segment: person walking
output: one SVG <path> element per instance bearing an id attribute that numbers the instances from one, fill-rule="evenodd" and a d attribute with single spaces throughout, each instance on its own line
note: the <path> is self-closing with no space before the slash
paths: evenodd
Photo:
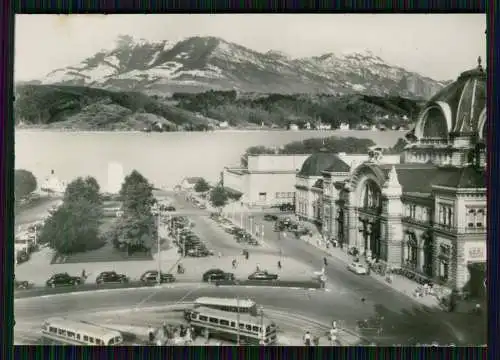
<path id="1" fill-rule="evenodd" d="M 327 260 L 326 256 L 325 258 L 324 256 L 323 261 L 325 267 L 328 265 Z"/>
<path id="2" fill-rule="evenodd" d="M 311 346 L 311 335 L 309 331 L 306 331 L 306 332 L 303 338 L 304 342 L 304 345 L 307 346 Z"/>
<path id="3" fill-rule="evenodd" d="M 233 259 L 232 262 L 232 268 L 235 269 L 236 269 L 237 264 L 236 259 Z"/>
<path id="4" fill-rule="evenodd" d="M 280 260 L 278 260 L 277 265 L 278 265 L 278 269 L 282 270 L 280 269 L 282 269 L 282 265 Z"/>

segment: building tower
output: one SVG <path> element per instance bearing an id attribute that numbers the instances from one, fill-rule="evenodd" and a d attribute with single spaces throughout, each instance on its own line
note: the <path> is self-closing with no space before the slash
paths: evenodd
<path id="1" fill-rule="evenodd" d="M 120 191 L 122 184 L 124 180 L 123 167 L 120 163 L 114 162 L 112 162 L 108 164 L 108 189 L 107 189 L 109 193 L 116 194 Z"/>

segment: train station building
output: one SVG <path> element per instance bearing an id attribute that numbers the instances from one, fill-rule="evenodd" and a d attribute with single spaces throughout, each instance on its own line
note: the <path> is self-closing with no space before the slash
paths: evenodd
<path id="1" fill-rule="evenodd" d="M 486 73 L 478 59 L 478 67 L 461 74 L 456 81 L 444 88 L 429 100 L 419 113 L 414 130 L 407 134 L 408 142 L 400 163 L 385 161 L 381 155 L 373 152 L 368 160 L 354 166 L 331 154 L 313 154 L 304 163 L 296 178 L 296 210 L 297 216 L 317 222 L 325 238 L 339 242 L 345 248 L 355 247 L 362 253 L 396 268 L 404 268 L 452 288 L 466 289 L 473 293 L 484 293 L 486 254 L 487 213 L 485 176 L 486 156 Z"/>

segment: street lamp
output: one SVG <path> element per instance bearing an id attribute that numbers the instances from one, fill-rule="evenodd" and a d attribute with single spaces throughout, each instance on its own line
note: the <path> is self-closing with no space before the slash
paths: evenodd
<path id="1" fill-rule="evenodd" d="M 261 336 L 260 341 L 259 341 L 261 345 L 264 345 L 265 343 L 265 337 L 264 318 L 264 311 L 263 306 L 261 306 L 259 307 L 260 321 L 260 326 L 261 330 L 260 334 Z"/>
<path id="2" fill-rule="evenodd" d="M 158 271 L 157 282 L 159 286 L 161 283 L 161 262 L 160 241 L 160 221 L 161 211 L 157 203 L 155 203 L 152 207 L 151 211 L 154 217 L 155 216 L 156 217 L 157 239 L 157 269 Z"/>

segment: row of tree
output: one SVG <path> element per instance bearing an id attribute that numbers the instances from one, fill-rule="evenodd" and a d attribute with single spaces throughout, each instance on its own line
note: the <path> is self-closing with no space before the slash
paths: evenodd
<path id="1" fill-rule="evenodd" d="M 40 232 L 39 241 L 42 243 L 47 243 L 60 254 L 68 254 L 86 251 L 101 247 L 104 243 L 99 233 L 102 216 L 102 202 L 100 192 L 100 187 L 95 178 L 91 177 L 84 178 L 80 177 L 68 184 L 65 192 L 62 205 L 52 213 L 45 223 Z"/>

